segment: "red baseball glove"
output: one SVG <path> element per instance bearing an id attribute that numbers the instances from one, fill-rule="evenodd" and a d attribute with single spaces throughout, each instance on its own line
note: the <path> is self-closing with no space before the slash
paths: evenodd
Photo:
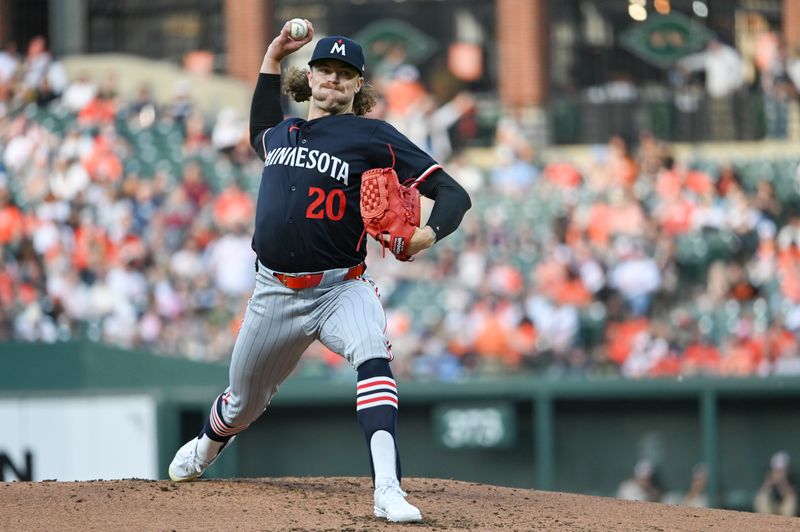
<path id="1" fill-rule="evenodd" d="M 399 260 L 404 261 L 414 260 L 406 252 L 409 242 L 420 222 L 420 193 L 414 186 L 402 186 L 393 168 L 378 168 L 365 171 L 362 175 L 360 194 L 360 207 L 364 225 L 364 232 L 369 234 L 382 245 L 382 257 L 387 249 Z M 363 232 L 359 244 L 359 248 L 364 235 Z"/>

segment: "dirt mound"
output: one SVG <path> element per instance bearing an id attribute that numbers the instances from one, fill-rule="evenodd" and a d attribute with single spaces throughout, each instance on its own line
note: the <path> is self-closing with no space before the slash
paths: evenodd
<path id="1" fill-rule="evenodd" d="M 411 478 L 402 482 L 410 500 L 422 510 L 424 522 L 416 524 L 389 524 L 372 516 L 371 481 L 361 478 L 308 478 L 205 480 L 182 484 L 165 481 L 127 480 L 76 482 L 26 482 L 0 483 L 0 530 L 303 530 L 445 530 L 638 531 L 703 531 L 718 530 L 779 531 L 800 530 L 800 519 L 718 510 L 683 508 L 658 504 L 625 502 L 606 498 L 498 487 L 448 480 Z"/>

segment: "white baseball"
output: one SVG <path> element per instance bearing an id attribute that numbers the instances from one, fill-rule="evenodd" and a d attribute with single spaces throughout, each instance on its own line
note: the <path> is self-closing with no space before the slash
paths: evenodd
<path id="1" fill-rule="evenodd" d="M 295 18 L 290 21 L 290 29 L 289 36 L 294 40 L 301 40 L 307 36 L 308 32 L 308 28 L 305 21 L 299 18 Z"/>

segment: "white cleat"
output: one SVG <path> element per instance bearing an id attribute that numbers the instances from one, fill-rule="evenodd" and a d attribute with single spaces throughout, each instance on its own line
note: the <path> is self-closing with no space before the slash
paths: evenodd
<path id="1" fill-rule="evenodd" d="M 169 467 L 168 471 L 170 479 L 176 482 L 182 482 L 191 481 L 201 476 L 204 472 L 219 456 L 224 448 L 228 446 L 236 437 L 232 436 L 209 461 L 205 461 L 197 455 L 197 446 L 199 438 L 192 439 L 184 445 L 178 450 Z"/>
<path id="2" fill-rule="evenodd" d="M 422 520 L 422 516 L 420 510 L 406 501 L 407 494 L 401 490 L 399 483 L 397 479 L 383 479 L 376 482 L 376 486 L 374 494 L 374 515 L 380 518 L 384 518 L 391 522 L 417 522 Z"/>

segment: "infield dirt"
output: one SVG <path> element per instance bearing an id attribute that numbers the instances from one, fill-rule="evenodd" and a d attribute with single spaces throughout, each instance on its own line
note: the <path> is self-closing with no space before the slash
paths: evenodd
<path id="1" fill-rule="evenodd" d="M 498 487 L 449 480 L 413 478 L 404 480 L 403 487 L 409 494 L 409 500 L 422 510 L 424 521 L 416 524 L 389 524 L 372 516 L 372 481 L 362 478 L 309 478 L 203 480 L 182 484 L 167 481 L 127 480 L 78 482 L 24 482 L 0 483 L 0 530 L 194 530 L 359 531 L 378 530 L 441 531 L 445 530 L 564 531 L 800 531 L 800 519 L 712 509 L 697 509 L 561 493 Z"/>

